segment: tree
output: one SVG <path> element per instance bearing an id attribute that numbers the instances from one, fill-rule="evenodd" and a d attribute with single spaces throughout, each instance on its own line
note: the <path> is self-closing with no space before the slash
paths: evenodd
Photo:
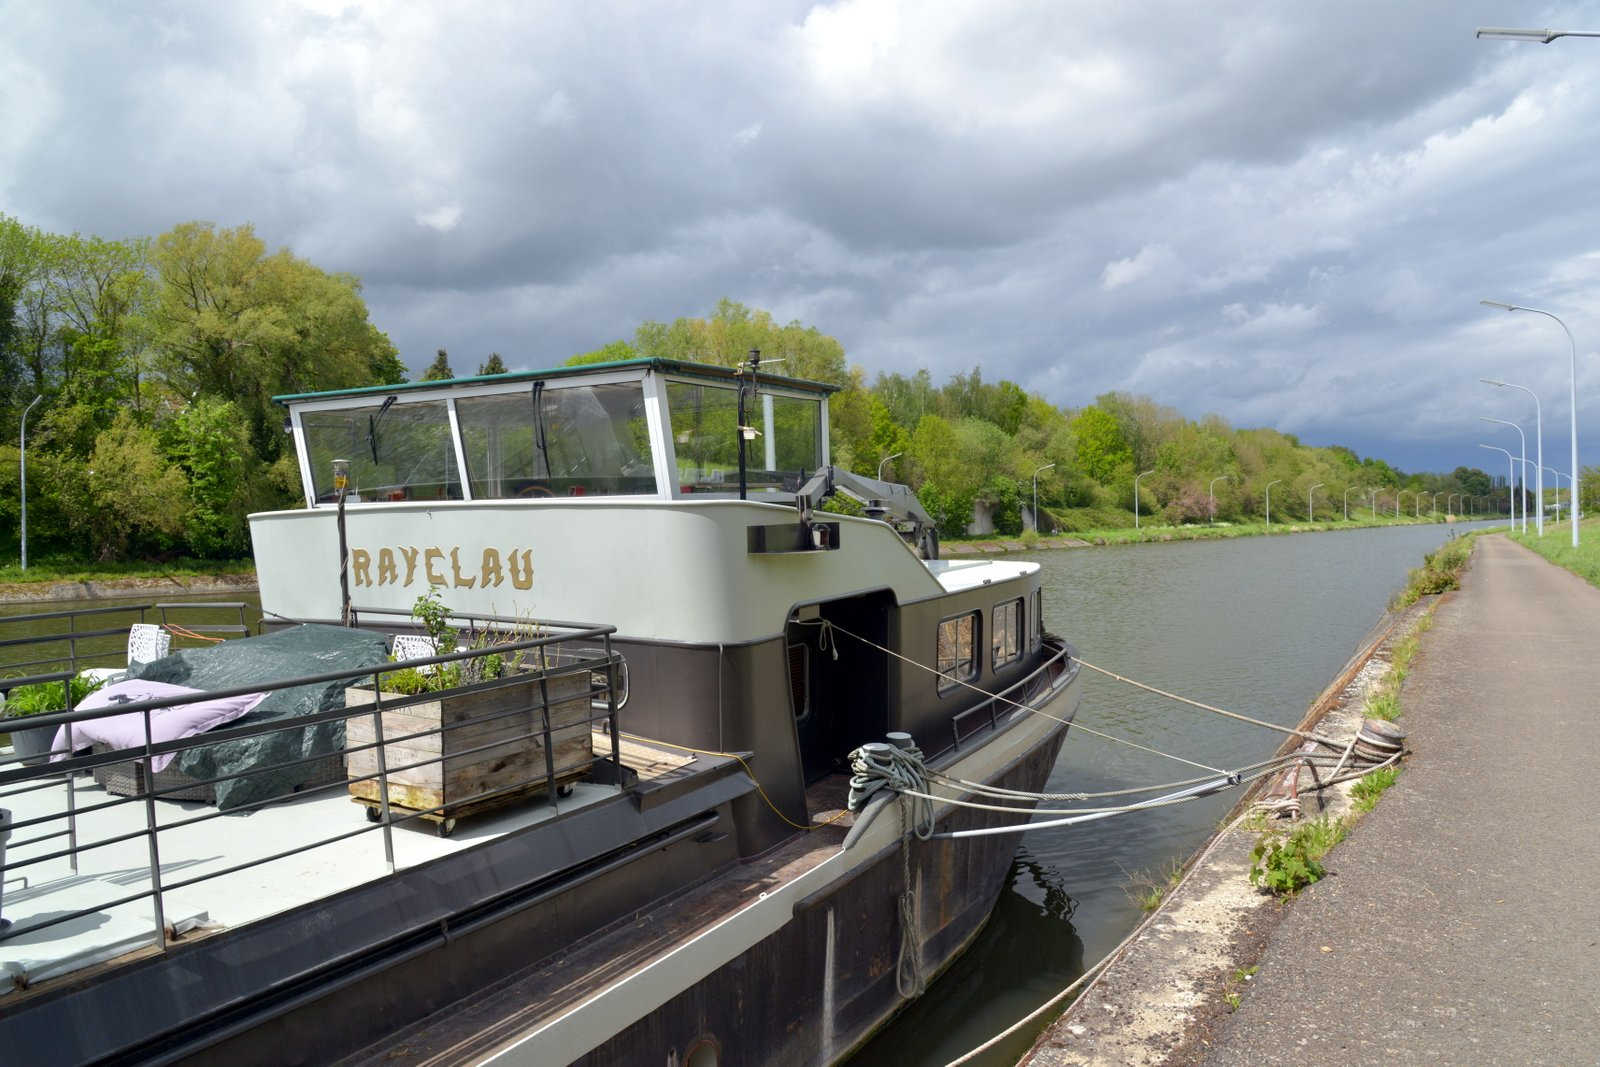
<path id="1" fill-rule="evenodd" d="M 273 395 L 404 381 L 403 368 L 388 338 L 370 324 L 357 278 L 325 272 L 283 249 L 269 255 L 249 224 L 225 230 L 204 222 L 189 222 L 158 237 L 149 255 L 157 286 L 146 322 L 155 353 L 154 362 L 174 391 L 185 400 L 204 393 L 234 401 L 246 423 L 252 446 L 261 459 L 271 463 L 283 450 L 281 415 L 270 401 Z"/>
<path id="2" fill-rule="evenodd" d="M 441 381 L 453 379 L 455 375 L 449 363 L 447 350 L 441 348 L 437 350 L 437 354 L 434 360 L 424 372 L 418 380 L 422 382 Z"/>
<path id="3" fill-rule="evenodd" d="M 643 356 L 734 366 L 744 361 L 752 349 L 760 351 L 767 373 L 842 386 L 850 379 L 842 345 L 838 341 L 796 321 L 779 327 L 769 312 L 752 309 L 723 297 L 710 317 L 703 319 L 680 318 L 669 324 L 646 322 L 637 329 L 634 346 Z"/>
<path id="4" fill-rule="evenodd" d="M 1120 479 L 1120 471 L 1132 465 L 1134 453 L 1123 436 L 1121 427 L 1114 415 L 1099 406 L 1088 406 L 1072 421 L 1071 426 L 1076 443 L 1077 463 L 1087 475 L 1102 486 L 1108 486 Z"/>
<path id="5" fill-rule="evenodd" d="M 477 372 L 478 376 L 482 376 L 508 373 L 507 368 L 498 352 L 492 352 L 486 361 L 480 365 Z"/>

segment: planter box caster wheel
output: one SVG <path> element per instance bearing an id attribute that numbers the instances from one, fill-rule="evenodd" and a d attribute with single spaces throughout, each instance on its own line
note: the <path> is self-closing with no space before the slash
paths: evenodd
<path id="1" fill-rule="evenodd" d="M 365 806 L 365 812 L 367 821 L 374 823 L 378 823 L 382 821 L 382 813 L 381 808 L 374 806 Z"/>
<path id="2" fill-rule="evenodd" d="M 446 818 L 439 821 L 436 825 L 437 829 L 437 833 L 440 838 L 447 838 L 452 835 L 456 827 L 457 820 L 453 818 Z"/>
<path id="3" fill-rule="evenodd" d="M 571 783 L 557 786 L 557 796 L 560 798 L 567 798 L 573 795 L 574 787 Z"/>

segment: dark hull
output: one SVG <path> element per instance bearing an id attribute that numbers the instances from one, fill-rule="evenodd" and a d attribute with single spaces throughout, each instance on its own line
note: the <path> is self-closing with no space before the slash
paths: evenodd
<path id="1" fill-rule="evenodd" d="M 906 883 L 905 855 L 897 844 L 819 899 L 796 905 L 794 919 L 768 939 L 577 1062 L 587 1067 L 618 1067 L 645 1062 L 684 1062 L 700 1042 L 714 1043 L 721 1063 L 784 1067 L 835 1063 L 846 1056 L 910 1002 L 899 992 L 900 898 Z M 911 841 L 911 877 L 918 886 L 922 973 L 927 981 L 952 962 L 980 931 L 1004 885 L 1020 836 L 1008 834 L 956 840 Z M 1018 790 L 1042 790 L 1068 730 L 1064 724 L 991 783 Z M 994 813 L 955 809 L 936 822 L 938 832 L 995 826 L 1016 820 Z M 898 818 L 891 809 L 878 818 Z"/>

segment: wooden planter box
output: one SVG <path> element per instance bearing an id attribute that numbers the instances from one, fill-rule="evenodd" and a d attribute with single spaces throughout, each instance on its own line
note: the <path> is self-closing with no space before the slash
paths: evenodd
<path id="1" fill-rule="evenodd" d="M 534 794 L 544 795 L 552 785 L 547 770 L 542 704 L 547 691 L 556 785 L 561 785 L 584 774 L 592 758 L 590 686 L 587 670 L 545 680 L 547 688 L 541 691 L 541 676 L 532 673 L 484 690 L 440 693 L 437 698 L 382 712 L 383 749 L 390 807 L 426 813 L 440 823 L 441 833 L 459 815 L 485 810 Z M 351 796 L 369 804 L 369 817 L 382 800 L 378 771 L 377 747 L 375 724 L 373 714 L 354 714 L 346 722 L 347 766 Z M 355 709 L 376 703 L 371 687 L 352 687 L 346 691 L 346 707 Z M 408 698 L 385 692 L 384 703 Z"/>

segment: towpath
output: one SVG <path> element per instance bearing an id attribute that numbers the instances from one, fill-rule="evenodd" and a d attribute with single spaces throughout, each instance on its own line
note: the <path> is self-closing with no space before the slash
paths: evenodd
<path id="1" fill-rule="evenodd" d="M 1600 591 L 1500 536 L 1480 537 L 1461 590 L 1440 606 L 1403 689 L 1403 719 L 1413 752 L 1397 784 L 1326 861 L 1330 876 L 1303 892 L 1272 928 L 1250 981 L 1228 987 L 1241 991 L 1236 1012 L 1218 1014 L 1171 1045 L 1122 1062 L 1218 1065 L 1287 1063 L 1600 1064 L 1600 805 L 1592 788 L 1600 755 Z M 1104 1063 L 1103 1054 L 1059 1031 L 1031 1064 Z"/>

